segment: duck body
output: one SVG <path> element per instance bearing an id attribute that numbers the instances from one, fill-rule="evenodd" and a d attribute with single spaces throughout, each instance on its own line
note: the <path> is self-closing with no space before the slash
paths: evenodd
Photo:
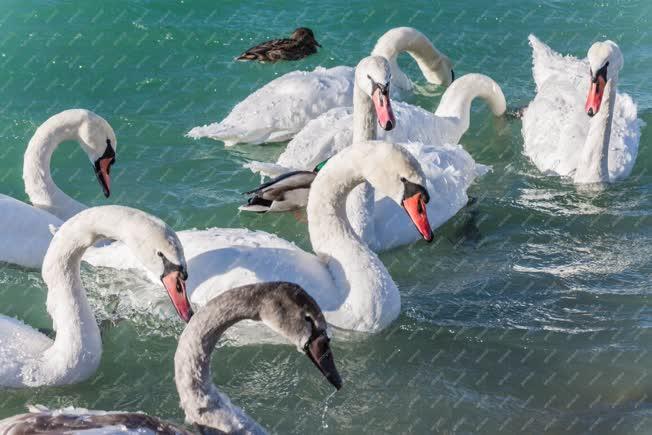
<path id="1" fill-rule="evenodd" d="M 235 59 L 239 61 L 246 61 L 273 62 L 284 60 L 294 61 L 302 59 L 310 55 L 317 53 L 317 48 L 322 46 L 317 42 L 311 29 L 305 28 L 297 28 L 289 38 L 269 40 L 250 48 Z"/>
<path id="2" fill-rule="evenodd" d="M 247 204 L 239 207 L 240 211 L 250 211 L 259 213 L 274 212 L 283 212 L 297 210 L 304 208 L 307 204 L 309 189 L 312 182 L 316 176 L 316 172 L 312 171 L 293 171 L 281 175 L 261 185 L 255 189 L 245 193 L 246 195 L 250 195 Z"/>

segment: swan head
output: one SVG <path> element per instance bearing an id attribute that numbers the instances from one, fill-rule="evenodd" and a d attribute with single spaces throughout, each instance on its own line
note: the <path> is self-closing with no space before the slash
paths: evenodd
<path id="1" fill-rule="evenodd" d="M 376 117 L 382 129 L 389 131 L 393 129 L 396 125 L 396 120 L 392 110 L 390 97 L 391 68 L 389 63 L 384 57 L 378 56 L 369 56 L 361 60 L 356 67 L 355 74 L 355 80 L 356 84 L 372 101 L 374 106 Z"/>
<path id="2" fill-rule="evenodd" d="M 159 277 L 170 299 L 178 314 L 187 323 L 193 315 L 186 288 L 186 282 L 188 278 L 187 267 L 183 247 L 175 232 L 162 220 L 139 210 L 118 206 L 104 206 L 99 209 L 106 209 L 116 208 L 118 215 L 113 223 L 121 227 L 111 238 L 123 241 L 145 269 L 155 276 Z M 103 219 L 111 218 L 111 209 L 108 214 L 103 212 Z"/>
<path id="3" fill-rule="evenodd" d="M 311 45 L 315 45 L 320 48 L 321 46 L 316 40 L 313 32 L 311 29 L 304 27 L 300 27 L 295 29 L 293 33 L 291 34 L 290 39 L 307 43 Z"/>
<path id="4" fill-rule="evenodd" d="M 313 298 L 298 285 L 286 282 L 260 284 L 271 288 L 263 293 L 260 303 L 259 314 L 260 320 L 273 330 L 283 336 L 296 346 L 298 350 L 306 355 L 335 388 L 339 390 L 342 386 L 342 380 L 336 368 L 332 352 L 330 348 L 330 339 L 327 332 L 327 323 L 320 308 Z"/>
<path id="5" fill-rule="evenodd" d="M 352 145 L 352 148 L 362 153 L 361 158 L 363 175 L 371 185 L 381 193 L 389 197 L 398 204 L 402 206 L 423 238 L 430 243 L 433 239 L 433 234 L 428 219 L 426 205 L 429 201 L 429 194 L 426 188 L 426 178 L 419 163 L 410 152 L 401 146 L 387 142 L 377 141 L 370 141 Z M 374 156 L 371 159 L 365 156 Z"/>
<path id="6" fill-rule="evenodd" d="M 78 140 L 82 148 L 88 156 L 93 166 L 95 174 L 106 198 L 110 197 L 110 192 L 111 181 L 110 174 L 111 166 L 115 163 L 117 142 L 115 133 L 110 125 L 105 119 L 91 111 L 82 109 L 75 109 L 82 115 L 82 121 L 79 125 L 78 136 Z"/>
<path id="7" fill-rule="evenodd" d="M 182 246 L 175 232 L 162 221 L 155 218 L 153 231 L 147 239 L 150 245 L 141 244 L 137 249 L 131 248 L 139 257 L 144 266 L 152 273 L 159 277 L 179 317 L 188 323 L 193 315 L 193 311 L 188 296 L 186 285 L 188 277 L 187 266 Z"/>
<path id="8" fill-rule="evenodd" d="M 623 56 L 617 44 L 612 41 L 608 40 L 607 41 L 594 43 L 590 48 L 588 52 L 588 59 L 590 67 L 591 84 L 585 107 L 588 116 L 592 117 L 599 111 L 607 82 L 618 76 L 619 72 L 623 65 Z"/>

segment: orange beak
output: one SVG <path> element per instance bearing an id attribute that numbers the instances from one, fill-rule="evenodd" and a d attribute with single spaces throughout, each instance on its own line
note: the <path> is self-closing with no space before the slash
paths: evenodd
<path id="1" fill-rule="evenodd" d="M 393 129 L 396 125 L 396 121 L 392 109 L 389 95 L 384 93 L 377 87 L 372 94 L 372 99 L 375 109 L 378 121 L 380 125 L 384 130 L 389 131 Z"/>
<path id="2" fill-rule="evenodd" d="M 177 271 L 174 271 L 169 273 L 161 278 L 163 284 L 178 314 L 185 322 L 189 322 L 193 314 L 194 314 L 187 295 L 186 284 L 181 272 Z"/>
<path id="3" fill-rule="evenodd" d="M 115 163 L 115 156 L 110 156 L 108 157 L 103 157 L 97 160 L 94 165 L 95 171 L 96 176 L 103 190 L 104 195 L 108 198 L 110 195 L 111 178 L 110 175 L 111 166 Z"/>
<path id="4" fill-rule="evenodd" d="M 431 242 L 433 239 L 433 234 L 428 219 L 425 202 L 422 193 L 418 192 L 412 196 L 404 199 L 402 204 L 415 226 L 419 232 L 427 242 Z"/>
<path id="5" fill-rule="evenodd" d="M 598 74 L 594 82 L 593 79 L 591 85 L 589 92 L 586 103 L 585 108 L 586 113 L 591 117 L 598 113 L 600 109 L 601 103 L 603 97 L 604 91 L 606 84 L 604 77 L 600 74 Z"/>

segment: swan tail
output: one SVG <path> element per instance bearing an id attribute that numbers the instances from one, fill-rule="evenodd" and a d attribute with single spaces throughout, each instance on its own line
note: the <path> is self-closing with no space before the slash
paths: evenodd
<path id="1" fill-rule="evenodd" d="M 564 74 L 567 70 L 569 60 L 576 60 L 573 58 L 565 58 L 539 39 L 531 33 L 528 38 L 530 46 L 532 47 L 532 59 L 533 65 L 532 70 L 533 76 L 536 86 L 537 92 L 546 80 L 551 76 L 560 73 Z"/>
<path id="2" fill-rule="evenodd" d="M 252 161 L 243 165 L 243 167 L 250 169 L 254 173 L 258 173 L 264 176 L 273 178 L 295 170 L 295 169 L 286 167 L 275 163 L 267 162 Z"/>
<path id="3" fill-rule="evenodd" d="M 224 125 L 223 123 L 213 123 L 208 125 L 193 127 L 185 136 L 193 139 L 208 138 L 223 141 L 226 146 L 232 146 L 241 142 L 245 133 L 236 127 L 228 125 Z"/>

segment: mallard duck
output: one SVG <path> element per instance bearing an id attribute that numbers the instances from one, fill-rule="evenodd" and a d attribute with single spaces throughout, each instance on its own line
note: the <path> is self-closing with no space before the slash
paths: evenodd
<path id="1" fill-rule="evenodd" d="M 310 187 L 317 174 L 323 167 L 327 163 L 327 159 L 317 165 L 312 171 L 295 171 L 286 173 L 274 178 L 255 189 L 244 193 L 246 195 L 251 195 L 246 204 L 239 207 L 239 210 L 261 213 L 274 212 L 284 212 L 298 210 L 306 207 L 307 205 Z"/>
<path id="2" fill-rule="evenodd" d="M 239 61 L 248 61 L 275 62 L 281 60 L 299 60 L 317 52 L 317 48 L 322 46 L 317 42 L 311 29 L 302 27 L 295 30 L 289 38 L 269 40 L 248 49 L 243 54 L 235 59 Z"/>

